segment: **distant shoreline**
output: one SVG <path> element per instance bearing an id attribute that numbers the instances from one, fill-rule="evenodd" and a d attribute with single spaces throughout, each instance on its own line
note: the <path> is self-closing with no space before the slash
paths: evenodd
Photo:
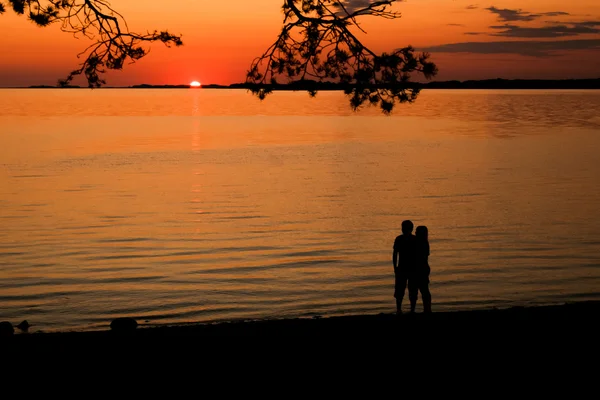
<path id="1" fill-rule="evenodd" d="M 431 89 L 497 89 L 516 90 L 520 89 L 531 90 L 545 90 L 562 89 L 567 90 L 580 89 L 591 90 L 600 89 L 600 78 L 598 79 L 576 79 L 554 80 L 495 79 L 485 80 L 445 81 L 422 83 L 412 82 L 408 84 L 406 88 Z M 269 85 L 268 87 L 275 91 L 305 91 L 309 90 L 324 91 L 347 90 L 350 86 L 326 82 L 321 83 L 313 81 L 299 81 L 288 84 Z M 143 84 L 128 86 L 106 86 L 99 89 L 191 89 L 195 90 L 206 89 L 250 89 L 251 85 L 243 83 L 236 83 L 228 85 L 208 84 L 197 88 L 192 88 L 188 85 L 183 84 L 177 85 L 159 85 Z M 88 87 L 76 86 L 60 87 L 45 85 L 34 85 L 26 87 L 6 87 L 6 89 L 88 89 Z"/>

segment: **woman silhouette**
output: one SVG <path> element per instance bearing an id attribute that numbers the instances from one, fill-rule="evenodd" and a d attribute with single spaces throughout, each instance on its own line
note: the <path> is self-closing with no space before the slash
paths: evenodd
<path id="1" fill-rule="evenodd" d="M 428 228 L 425 226 L 418 226 L 415 231 L 416 241 L 416 256 L 415 275 L 414 277 L 416 281 L 415 289 L 421 293 L 422 300 L 425 313 L 431 313 L 431 295 L 429 289 L 429 285 L 430 267 L 428 262 L 428 258 L 430 254 L 430 248 L 428 240 Z"/>

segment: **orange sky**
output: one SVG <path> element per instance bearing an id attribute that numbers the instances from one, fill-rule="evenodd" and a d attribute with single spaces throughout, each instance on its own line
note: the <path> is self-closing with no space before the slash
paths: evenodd
<path id="1" fill-rule="evenodd" d="M 431 52 L 441 71 L 436 80 L 497 78 L 600 78 L 600 0 L 578 0 L 570 2 L 555 0 L 500 0 L 482 3 L 477 0 L 408 0 L 394 7 L 404 15 L 400 20 L 384 20 L 372 17 L 363 17 L 363 27 L 368 33 L 364 38 L 365 44 L 378 51 L 387 51 L 410 44 L 418 48 L 432 47 Z M 165 1 L 145 0 L 142 8 L 139 1 L 113 0 L 111 4 L 125 16 L 132 30 L 166 29 L 183 35 L 185 47 L 167 50 L 160 44 L 154 44 L 149 55 L 134 65 L 128 65 L 124 70 L 107 74 L 108 85 L 120 86 L 143 83 L 162 84 L 179 84 L 197 80 L 206 83 L 226 84 L 243 81 L 250 62 L 274 41 L 281 24 L 280 0 L 232 0 L 217 2 L 179 0 L 177 8 L 165 9 Z M 61 32 L 58 26 L 39 28 L 8 9 L 0 18 L 0 86 L 24 86 L 38 84 L 55 84 L 57 79 L 63 77 L 79 63 L 75 55 L 86 47 L 86 41 Z M 472 42 L 486 42 L 485 46 L 478 46 Z M 521 42 L 517 46 L 501 42 Z M 546 45 L 551 47 L 542 51 L 536 51 Z"/>

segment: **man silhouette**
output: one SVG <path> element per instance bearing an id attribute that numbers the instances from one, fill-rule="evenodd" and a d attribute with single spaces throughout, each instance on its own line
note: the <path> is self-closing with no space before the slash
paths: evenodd
<path id="1" fill-rule="evenodd" d="M 415 269 L 416 257 L 416 238 L 412 233 L 414 226 L 410 220 L 406 220 L 402 222 L 402 234 L 396 237 L 393 248 L 393 262 L 395 277 L 395 288 L 394 297 L 396 298 L 397 314 L 402 314 L 401 307 L 404 295 L 408 284 L 412 283 L 411 278 Z M 411 312 L 414 312 L 417 298 L 413 299 L 412 292 L 409 287 L 409 297 L 411 304 Z"/>

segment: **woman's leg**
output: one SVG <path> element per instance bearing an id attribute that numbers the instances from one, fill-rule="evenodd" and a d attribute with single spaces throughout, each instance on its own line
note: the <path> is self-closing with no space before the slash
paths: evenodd
<path id="1" fill-rule="evenodd" d="M 430 313 L 432 312 L 431 307 L 431 301 L 432 303 L 431 295 L 429 289 L 429 284 L 427 281 L 422 284 L 420 289 L 425 313 Z"/>
<path id="2" fill-rule="evenodd" d="M 415 278 L 410 278 L 408 281 L 408 285 L 409 297 L 411 308 L 411 313 L 414 313 L 416 308 L 416 304 L 418 300 L 419 284 L 417 279 Z"/>

